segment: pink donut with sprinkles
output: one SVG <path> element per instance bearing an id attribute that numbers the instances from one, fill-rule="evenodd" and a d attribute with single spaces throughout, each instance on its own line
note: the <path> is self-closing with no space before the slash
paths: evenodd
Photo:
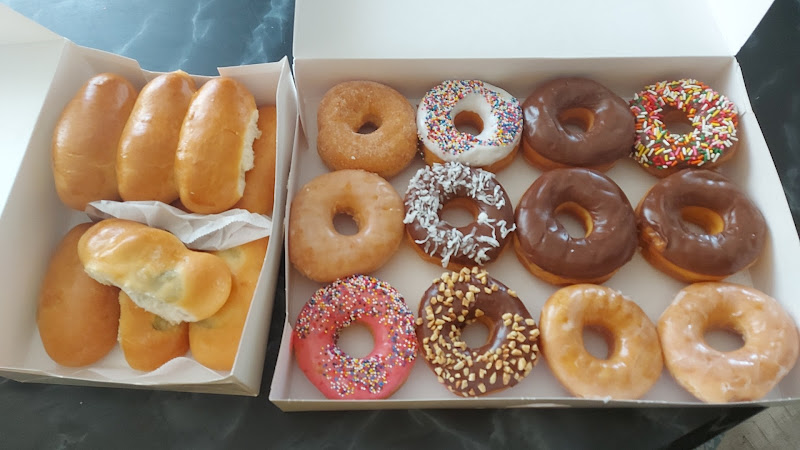
<path id="1" fill-rule="evenodd" d="M 414 316 L 407 306 L 399 292 L 383 281 L 365 275 L 354 275 L 335 282 L 317 291 L 302 309 L 297 320 L 292 337 L 292 346 L 299 366 L 311 383 L 330 399 L 362 400 L 381 399 L 391 396 L 405 381 L 415 362 L 418 346 L 415 333 Z M 372 333 L 376 345 L 371 353 L 363 358 L 355 358 L 343 352 L 337 345 L 340 331 L 355 322 L 365 325 Z"/>
<path id="2" fill-rule="evenodd" d="M 675 81 L 663 81 L 646 87 L 630 101 L 630 107 L 636 118 L 636 135 L 632 156 L 648 172 L 659 177 L 664 177 L 683 169 L 700 167 L 710 169 L 731 158 L 736 150 L 738 116 L 735 105 L 727 98 L 703 83 L 693 79 L 683 79 Z M 666 124 L 672 122 L 685 122 L 691 125 L 693 131 L 683 134 L 670 132 Z"/>
<path id="3" fill-rule="evenodd" d="M 429 165 L 453 161 L 495 172 L 500 170 L 510 164 L 518 149 L 522 133 L 522 111 L 519 101 L 507 92 L 497 87 L 479 80 L 448 80 L 426 92 L 417 110 L 417 126 L 426 161 Z"/>

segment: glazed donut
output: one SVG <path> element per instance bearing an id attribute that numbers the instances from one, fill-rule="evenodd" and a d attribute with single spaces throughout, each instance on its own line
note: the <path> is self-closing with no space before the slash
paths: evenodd
<path id="1" fill-rule="evenodd" d="M 410 181 L 405 198 L 405 217 L 403 221 L 410 241 L 424 259 L 452 270 L 467 266 L 482 265 L 497 259 L 515 228 L 513 209 L 509 197 L 491 172 L 472 168 L 456 162 L 443 163 L 421 168 Z M 475 221 L 461 227 L 454 227 L 440 218 L 440 211 L 453 206 L 463 206 L 473 213 Z"/>
<path id="2" fill-rule="evenodd" d="M 517 151 L 522 131 L 522 114 L 518 100 L 502 89 L 478 80 L 448 80 L 426 92 L 417 110 L 417 131 L 423 148 L 426 163 L 431 164 L 453 161 L 495 172 L 499 171 L 511 163 Z M 480 132 L 476 135 L 459 131 L 457 127 L 468 124 Z"/>
<path id="3" fill-rule="evenodd" d="M 540 319 L 541 337 L 541 347 L 549 367 L 560 383 L 575 396 L 590 398 L 637 399 L 649 391 L 659 378 L 663 367 L 661 347 L 655 326 L 639 306 L 618 292 L 607 287 L 589 284 L 579 284 L 560 289 L 547 300 L 542 310 Z M 608 348 L 608 356 L 604 359 L 596 358 L 586 350 L 583 340 L 583 330 L 588 327 L 598 331 L 605 337 Z"/>
<path id="4" fill-rule="evenodd" d="M 366 400 L 388 398 L 404 383 L 414 364 L 418 346 L 414 332 L 414 317 L 399 293 L 387 283 L 368 276 L 355 275 L 334 283 L 317 291 L 301 311 L 292 334 L 292 344 L 298 365 L 312 384 L 330 399 Z M 355 358 L 344 353 L 337 345 L 340 331 L 356 321 L 370 328 L 376 345 L 371 353 L 363 358 Z"/>
<path id="5" fill-rule="evenodd" d="M 571 167 L 584 167 L 606 172 L 616 161 L 628 155 L 633 144 L 634 128 L 634 119 L 626 102 L 601 84 L 589 79 L 579 78 L 562 78 L 552 80 L 538 86 L 523 104 L 524 124 L 523 153 L 527 160 L 534 166 L 543 170 Z M 570 123 L 584 130 L 580 133 L 564 127 Z"/>
<path id="6" fill-rule="evenodd" d="M 474 267 L 455 272 L 442 274 L 423 295 L 419 308 L 419 316 L 416 320 L 417 339 L 421 343 L 422 353 L 440 382 L 456 395 L 466 397 L 479 396 L 512 387 L 528 375 L 537 362 L 539 330 L 535 322 L 515 292 L 490 276 L 483 270 Z M 460 336 L 463 328 L 477 321 L 482 322 L 489 330 L 488 342 L 479 348 L 469 348 Z"/>
<path id="7" fill-rule="evenodd" d="M 719 281 L 752 265 L 761 253 L 766 240 L 766 223 L 758 208 L 730 181 L 718 173 L 702 169 L 680 171 L 657 182 L 642 199 L 636 210 L 642 254 L 653 266 L 672 277 L 684 282 Z M 691 230 L 685 222 L 691 222 L 705 229 L 707 233 L 699 234 Z"/>
<path id="8" fill-rule="evenodd" d="M 390 87 L 370 81 L 351 81 L 336 85 L 327 92 L 320 103 L 317 114 L 317 124 L 318 128 L 317 147 L 320 158 L 331 170 L 352 169 L 363 169 L 387 178 L 397 174 L 411 162 L 417 151 L 417 140 L 414 119 L 414 109 L 404 96 Z M 367 134 L 360 134 L 359 130 L 366 125 L 373 125 L 377 130 Z"/>
<path id="9" fill-rule="evenodd" d="M 729 402 L 758 400 L 766 395 L 794 367 L 798 354 L 798 332 L 793 320 L 774 299 L 755 289 L 728 283 L 705 282 L 691 285 L 680 291 L 673 302 L 664 312 L 658 322 L 658 330 L 667 368 L 678 383 L 696 397 L 705 402 Z M 743 337 L 744 345 L 737 350 L 722 352 L 711 347 L 704 341 L 704 333 L 716 329 L 730 329 Z"/>
<path id="10" fill-rule="evenodd" d="M 517 230 L 514 236 L 515 249 L 519 259 L 532 274 L 551 284 L 560 285 L 583 283 L 602 283 L 614 275 L 618 269 L 633 257 L 637 246 L 636 224 L 633 210 L 623 191 L 609 178 L 600 172 L 583 168 L 554 169 L 542 174 L 523 195 L 516 209 L 516 220 Z M 555 217 L 562 212 L 570 214 L 583 223 L 586 233 L 584 237 L 571 237 L 566 229 Z"/>
<path id="11" fill-rule="evenodd" d="M 386 262 L 398 248 L 403 236 L 403 201 L 390 183 L 376 174 L 360 170 L 340 170 L 316 177 L 300 189 L 292 202 L 289 223 L 289 253 L 291 262 L 305 276 L 318 282 L 328 282 L 357 273 L 366 273 L 376 270 Z M 333 223 L 334 216 L 341 213 L 351 215 L 358 227 L 358 233 L 353 235 L 343 235 L 337 232 Z"/>
<path id="12" fill-rule="evenodd" d="M 674 81 L 663 81 L 646 87 L 631 100 L 630 108 L 636 117 L 635 136 L 632 157 L 648 172 L 659 177 L 664 177 L 682 169 L 697 167 L 712 168 L 731 158 L 736 150 L 738 140 L 736 136 L 738 119 L 735 105 L 727 98 L 699 81 L 690 78 Z M 686 134 L 670 133 L 665 121 L 687 121 L 693 128 L 693 132 Z"/>

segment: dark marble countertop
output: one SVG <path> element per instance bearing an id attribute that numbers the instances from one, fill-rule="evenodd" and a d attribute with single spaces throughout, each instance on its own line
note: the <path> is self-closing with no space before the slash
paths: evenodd
<path id="1" fill-rule="evenodd" d="M 416 445 L 445 448 L 526 447 L 559 448 L 653 448 L 668 447 L 690 448 L 756 413 L 760 408 L 544 409 L 333 412 L 281 413 L 267 398 L 277 355 L 284 313 L 283 278 L 281 274 L 260 396 L 254 398 L 136 390 L 24 384 L 0 378 L 0 445 L 4 448 L 222 448 L 263 447 L 276 448 L 409 447 Z M 144 69 L 163 71 L 182 69 L 195 74 L 216 74 L 216 67 L 279 60 L 284 54 L 291 58 L 294 0 L 189 0 L 185 1 L 43 0 L 0 0 L 14 9 L 79 44 L 118 53 L 138 60 Z M 796 223 L 800 215 L 800 42 L 800 1 L 777 0 L 738 56 L 751 97 L 751 101 L 777 165 Z"/>

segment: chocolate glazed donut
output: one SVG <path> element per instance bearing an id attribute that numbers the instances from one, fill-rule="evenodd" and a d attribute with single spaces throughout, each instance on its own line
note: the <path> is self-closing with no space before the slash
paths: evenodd
<path id="1" fill-rule="evenodd" d="M 549 283 L 559 285 L 583 283 L 599 284 L 610 278 L 618 269 L 632 258 L 637 246 L 637 236 L 634 212 L 624 192 L 608 177 L 597 171 L 581 168 L 551 170 L 539 177 L 524 194 L 516 210 L 517 231 L 514 240 L 518 257 L 531 273 Z M 571 214 L 583 222 L 586 233 L 584 237 L 571 237 L 563 225 L 557 221 L 555 216 L 562 211 Z"/>
<path id="2" fill-rule="evenodd" d="M 592 80 L 580 78 L 562 78 L 549 81 L 537 87 L 523 104 L 524 121 L 523 148 L 526 159 L 533 165 L 543 170 L 567 167 L 585 167 L 603 171 L 610 169 L 616 161 L 630 153 L 635 137 L 634 117 L 625 101 L 602 85 Z M 570 123 L 584 129 L 576 132 L 564 127 Z"/>
<path id="3" fill-rule="evenodd" d="M 761 253 L 766 239 L 766 223 L 761 213 L 748 197 L 723 175 L 707 170 L 687 169 L 664 178 L 651 188 L 638 205 L 636 212 L 640 232 L 639 239 L 643 249 L 643 255 L 652 265 L 673 277 L 685 282 L 718 281 L 752 265 Z M 691 222 L 705 229 L 706 233 L 698 233 L 690 229 L 685 222 Z"/>

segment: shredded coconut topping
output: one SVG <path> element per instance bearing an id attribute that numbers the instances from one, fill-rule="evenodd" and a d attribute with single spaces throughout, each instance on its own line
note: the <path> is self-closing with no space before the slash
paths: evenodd
<path id="1" fill-rule="evenodd" d="M 441 219 L 439 214 L 447 201 L 457 197 L 467 197 L 481 204 L 492 206 L 499 210 L 509 203 L 507 194 L 491 172 L 471 168 L 457 162 L 448 162 L 444 164 L 435 164 L 419 170 L 410 181 L 406 194 L 405 204 L 406 212 L 404 223 L 409 224 L 415 223 L 427 232 L 425 238 L 415 241 L 427 254 L 441 258 L 443 267 L 447 267 L 451 258 L 465 256 L 479 265 L 489 262 L 490 258 L 487 253 L 502 246 L 503 242 L 516 227 L 514 223 L 509 224 L 506 220 L 490 218 L 485 212 L 480 212 L 469 233 L 465 234 L 457 228 L 451 226 Z M 478 227 L 491 230 L 491 236 L 478 231 Z"/>

